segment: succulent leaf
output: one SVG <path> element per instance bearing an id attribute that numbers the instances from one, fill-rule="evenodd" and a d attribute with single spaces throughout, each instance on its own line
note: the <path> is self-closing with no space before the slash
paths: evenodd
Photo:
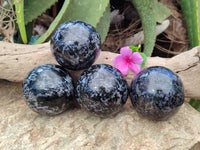
<path id="1" fill-rule="evenodd" d="M 181 7 L 183 11 L 185 20 L 186 22 L 188 34 L 190 42 L 190 46 L 191 48 L 199 45 L 200 43 L 200 13 L 200 9 L 199 4 L 200 6 L 200 0 L 180 0 Z"/>

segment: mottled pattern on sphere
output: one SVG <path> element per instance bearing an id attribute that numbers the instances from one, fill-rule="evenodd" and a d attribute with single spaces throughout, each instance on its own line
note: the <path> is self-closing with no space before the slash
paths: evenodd
<path id="1" fill-rule="evenodd" d="M 128 85 L 126 81 L 123 77 L 116 69 L 109 65 L 103 64 L 99 64 L 92 66 L 87 70 L 83 72 L 77 82 L 76 92 L 77 96 L 77 100 L 81 107 L 82 108 L 87 111 L 93 113 L 98 116 L 102 117 L 106 117 L 117 113 L 127 101 L 128 93 Z"/>
<path id="2" fill-rule="evenodd" d="M 56 59 L 59 64 L 68 69 L 75 70 L 79 70 L 89 68 L 94 62 L 98 55 L 100 50 L 101 42 L 100 36 L 96 29 L 90 25 L 86 23 L 81 21 L 74 20 L 72 21 L 66 22 L 60 25 L 55 32 L 51 38 L 51 50 Z"/>
<path id="3" fill-rule="evenodd" d="M 170 70 L 164 67 L 158 66 L 153 66 L 155 67 L 150 67 L 145 69 L 138 74 L 133 80 L 131 84 L 130 95 L 132 103 L 135 109 L 141 114 L 152 120 L 165 120 L 175 113 L 182 104 L 183 104 L 184 100 L 184 90 L 183 85 L 179 77 Z"/>
<path id="4" fill-rule="evenodd" d="M 72 103 L 72 102 L 74 95 L 74 87 L 72 79 L 69 73 L 61 67 L 56 65 L 49 64 L 45 64 L 37 67 L 31 71 L 23 83 L 23 94 L 26 102 L 29 107 L 34 111 L 40 114 L 49 115 L 56 115 L 61 113 L 68 109 Z"/>

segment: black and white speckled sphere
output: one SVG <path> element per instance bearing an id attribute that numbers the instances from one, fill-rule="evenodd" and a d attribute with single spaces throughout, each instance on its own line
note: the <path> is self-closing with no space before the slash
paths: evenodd
<path id="1" fill-rule="evenodd" d="M 96 115 L 102 117 L 107 117 L 116 114 L 122 107 L 126 102 L 127 101 L 128 93 L 128 85 L 126 81 L 120 73 L 113 67 L 109 65 L 103 64 L 98 64 L 92 66 L 81 74 L 77 82 L 76 90 L 76 94 L 77 100 L 80 105 L 83 109 Z"/>
<path id="2" fill-rule="evenodd" d="M 94 27 L 84 22 L 76 20 L 72 20 L 74 21 L 69 21 L 64 23 L 59 26 L 51 38 L 51 50 L 56 59 L 59 64 L 68 69 L 73 70 L 77 70 L 86 69 L 90 67 L 94 62 L 98 55 L 100 51 L 101 41 L 99 33 L 98 33 Z"/>
<path id="3" fill-rule="evenodd" d="M 183 85 L 180 78 L 170 70 L 164 67 L 158 66 L 153 66 L 155 67 L 150 67 L 145 69 L 138 74 L 133 80 L 131 84 L 130 95 L 132 103 L 135 109 L 141 114 L 152 120 L 165 120 L 175 113 L 182 104 L 183 104 L 184 100 L 184 90 Z"/>
<path id="4" fill-rule="evenodd" d="M 26 102 L 29 107 L 34 111 L 40 114 L 47 115 L 56 115 L 61 113 L 68 109 L 71 106 L 74 95 L 74 87 L 72 79 L 69 73 L 61 67 L 57 65 L 47 64 L 45 64 L 37 67 L 30 72 L 28 76 L 24 79 L 23 86 L 23 94 Z"/>

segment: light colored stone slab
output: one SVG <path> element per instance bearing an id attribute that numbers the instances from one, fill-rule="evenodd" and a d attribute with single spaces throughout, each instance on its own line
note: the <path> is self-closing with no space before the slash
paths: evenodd
<path id="1" fill-rule="evenodd" d="M 200 148 L 200 113 L 195 110 L 187 103 L 183 104 L 177 114 L 176 114 L 167 121 L 157 122 L 150 121 L 140 116 L 132 107 L 129 99 L 122 112 L 112 118 L 102 119 L 93 116 L 79 109 L 72 109 L 60 115 L 52 117 L 45 116 L 41 116 L 31 111 L 25 103 L 22 96 L 21 89 L 21 83 L 13 83 L 0 80 L 0 149 L 3 150 L 61 150 L 73 150 L 85 149 L 92 150 L 96 149 L 115 150 L 188 150 L 193 147 L 194 149 L 199 150 Z"/>

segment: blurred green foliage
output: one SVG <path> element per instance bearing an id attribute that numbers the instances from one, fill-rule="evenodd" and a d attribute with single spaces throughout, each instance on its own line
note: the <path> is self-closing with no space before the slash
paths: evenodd
<path id="1" fill-rule="evenodd" d="M 200 100 L 195 99 L 191 99 L 189 103 L 190 105 L 194 107 L 194 108 L 200 112 Z"/>

